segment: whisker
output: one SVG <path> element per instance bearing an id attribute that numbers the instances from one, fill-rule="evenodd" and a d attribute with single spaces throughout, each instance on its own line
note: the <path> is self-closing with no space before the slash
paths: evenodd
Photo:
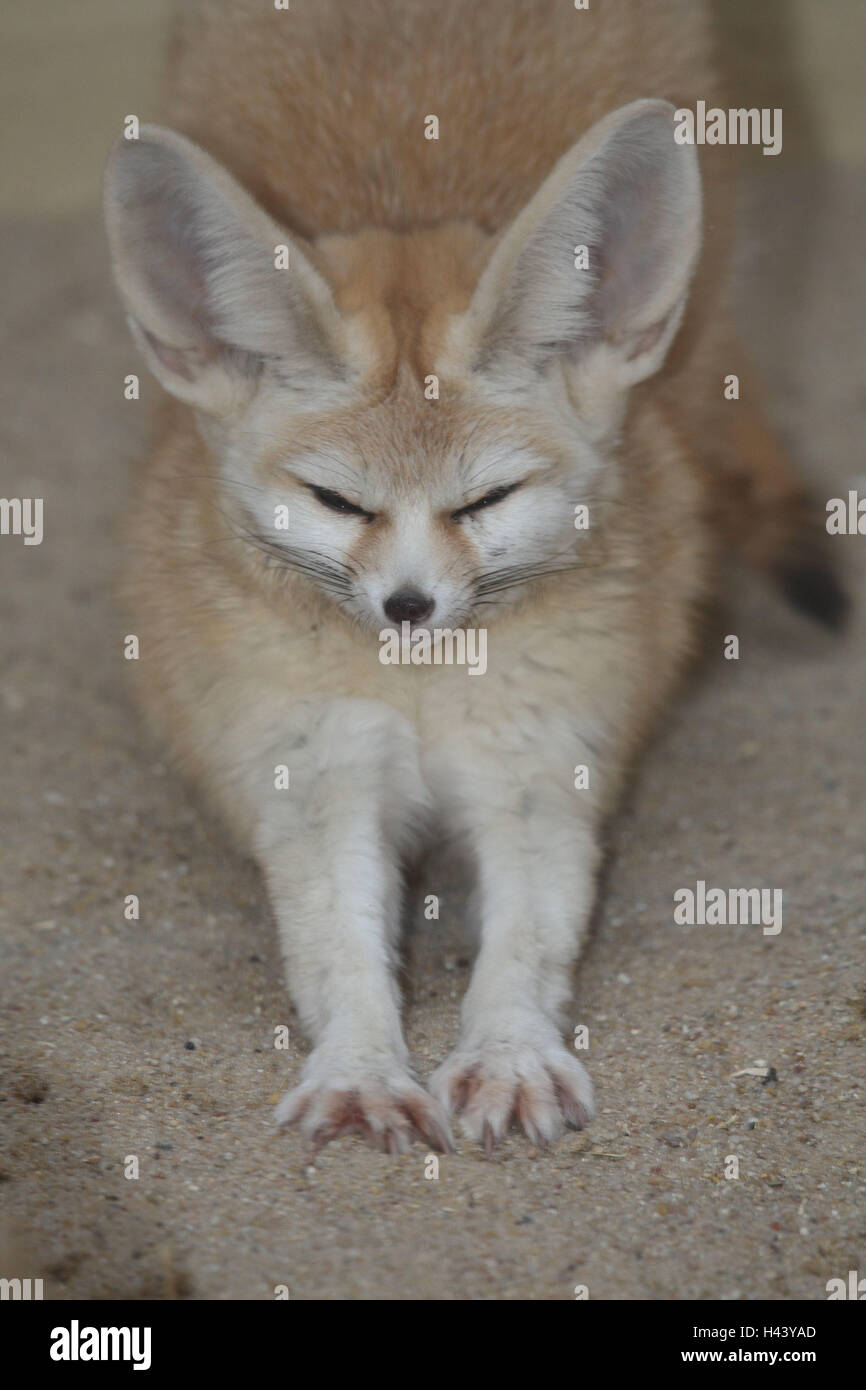
<path id="1" fill-rule="evenodd" d="M 352 566 L 314 550 L 302 551 L 276 543 L 254 530 L 234 524 L 223 514 L 236 539 L 244 541 L 264 555 L 276 566 L 299 573 L 315 581 L 319 586 L 340 597 L 347 597 L 353 593 L 356 574 Z"/>
<path id="2" fill-rule="evenodd" d="M 581 561 L 577 561 L 564 565 L 542 564 L 517 566 L 502 570 L 491 572 L 476 584 L 476 591 L 479 597 L 502 591 L 520 584 L 551 575 L 563 573 L 581 568 Z"/>

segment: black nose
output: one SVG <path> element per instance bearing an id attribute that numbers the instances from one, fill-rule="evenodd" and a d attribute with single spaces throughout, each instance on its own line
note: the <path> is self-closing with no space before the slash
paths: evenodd
<path id="1" fill-rule="evenodd" d="M 384 602 L 384 611 L 387 617 L 396 623 L 408 622 L 418 624 L 423 623 L 434 611 L 436 601 L 415 590 L 406 589 L 394 593 Z"/>

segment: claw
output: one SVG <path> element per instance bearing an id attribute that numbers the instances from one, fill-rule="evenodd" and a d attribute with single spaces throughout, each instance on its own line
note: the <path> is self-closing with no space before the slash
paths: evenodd
<path id="1" fill-rule="evenodd" d="M 329 1086 L 324 1078 L 318 1086 L 308 1077 L 296 1090 L 281 1100 L 276 1112 L 277 1124 L 298 1123 L 307 1144 L 307 1163 L 314 1163 L 317 1155 L 328 1142 L 349 1134 L 358 1134 L 367 1142 L 392 1155 L 407 1152 L 413 1139 L 420 1139 L 440 1152 L 454 1152 L 454 1143 L 445 1114 L 438 1104 L 407 1075 L 396 1075 L 386 1080 L 376 1077 L 362 1079 L 350 1089 L 345 1086 Z"/>
<path id="2" fill-rule="evenodd" d="M 438 1069 L 431 1081 L 431 1091 L 454 1113 L 460 1114 L 462 1127 L 471 1139 L 480 1144 L 489 1158 L 497 1141 L 515 1121 L 536 1148 L 544 1151 L 561 1134 L 565 1125 L 581 1129 L 592 1115 L 591 1085 L 582 1065 L 569 1054 L 558 1037 L 547 1036 L 539 1042 L 518 1040 L 459 1050 Z"/>

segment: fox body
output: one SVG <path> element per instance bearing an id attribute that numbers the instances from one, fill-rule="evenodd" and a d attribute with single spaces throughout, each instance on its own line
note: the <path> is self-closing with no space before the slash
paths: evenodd
<path id="1" fill-rule="evenodd" d="M 140 634 L 142 698 L 158 730 L 261 864 L 276 919 L 291 993 L 313 1045 L 299 1085 L 280 1103 L 278 1119 L 299 1122 L 314 1146 L 354 1128 L 393 1150 L 413 1138 L 448 1148 L 455 1111 L 469 1136 L 489 1146 L 516 1120 L 540 1144 L 592 1114 L 590 1079 L 560 1037 L 571 974 L 592 907 L 601 831 L 630 760 L 688 656 L 717 538 L 727 528 L 758 563 L 783 571 L 799 543 L 803 499 L 752 405 L 723 401 L 723 378 L 740 364 L 719 303 L 728 164 L 705 170 L 703 203 L 696 151 L 674 141 L 674 107 L 714 96 L 703 6 L 603 0 L 586 11 L 543 0 L 294 1 L 288 12 L 235 0 L 185 7 L 174 45 L 166 128 L 148 126 L 114 148 L 106 180 L 106 217 L 116 274 L 135 337 L 155 374 L 175 399 L 140 485 L 127 590 Z M 404 863 L 442 827 L 469 852 L 479 885 L 480 950 L 463 1004 L 461 1036 L 425 1089 L 410 1071 L 393 968 Z M 486 671 L 476 680 L 460 665 L 381 663 L 379 631 L 401 626 L 486 629 Z"/>

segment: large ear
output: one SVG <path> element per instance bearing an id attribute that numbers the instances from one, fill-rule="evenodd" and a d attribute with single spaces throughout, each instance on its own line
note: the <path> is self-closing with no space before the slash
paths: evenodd
<path id="1" fill-rule="evenodd" d="M 105 218 L 116 278 L 137 341 L 155 375 L 170 392 L 199 409 L 225 414 L 247 399 L 265 367 L 277 371 L 284 386 L 303 392 L 320 393 L 346 375 L 340 356 L 342 323 L 327 285 L 300 250 L 217 163 L 193 143 L 170 130 L 144 125 L 137 140 L 118 139 L 110 156 L 105 179 Z M 277 268 L 277 247 L 288 247 L 288 268 Z"/>
<path id="2" fill-rule="evenodd" d="M 678 327 L 700 244 L 701 208 L 700 181 L 694 149 L 674 142 L 674 107 L 665 101 L 645 100 L 623 107 L 601 121 L 561 159 L 539 191 L 499 241 L 481 278 L 470 313 L 470 336 L 475 345 L 475 368 L 513 379 L 542 368 L 557 354 L 575 364 L 574 377 L 602 381 L 604 394 L 623 390 L 657 370 Z"/>

